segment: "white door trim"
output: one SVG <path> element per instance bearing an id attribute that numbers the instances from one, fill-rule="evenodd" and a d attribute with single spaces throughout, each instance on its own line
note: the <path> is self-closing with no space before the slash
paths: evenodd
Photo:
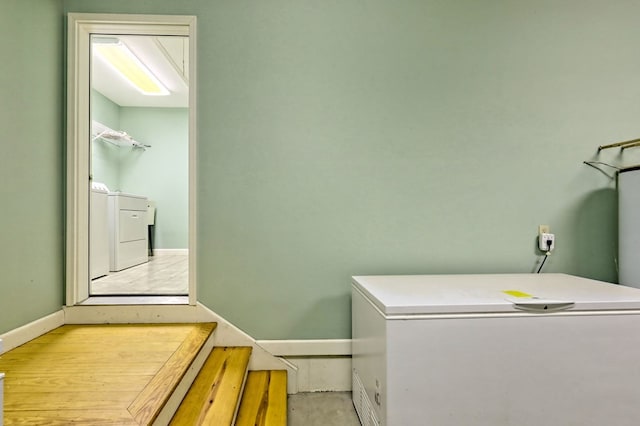
<path id="1" fill-rule="evenodd" d="M 195 305 L 197 300 L 196 235 L 196 175 L 196 104 L 196 69 L 196 17 L 179 15 L 70 14 L 68 16 L 67 73 L 67 172 L 66 251 L 66 306 L 74 306 L 88 297 L 89 279 L 89 179 L 90 101 L 89 46 L 91 33 L 155 35 L 178 35 L 189 36 L 189 212 L 189 305 Z"/>

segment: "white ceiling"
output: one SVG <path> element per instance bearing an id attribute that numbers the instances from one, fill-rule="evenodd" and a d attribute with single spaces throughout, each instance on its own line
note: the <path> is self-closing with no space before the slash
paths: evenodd
<path id="1" fill-rule="evenodd" d="M 117 36 L 152 72 L 170 91 L 170 95 L 164 96 L 151 96 L 142 94 L 132 87 L 129 82 L 102 61 L 94 56 L 92 60 L 92 88 L 96 90 L 115 103 L 121 106 L 132 107 L 188 107 L 188 79 L 189 71 L 188 66 L 189 60 L 188 37 L 176 36 Z M 109 36 L 109 38 L 116 38 L 116 36 Z"/>

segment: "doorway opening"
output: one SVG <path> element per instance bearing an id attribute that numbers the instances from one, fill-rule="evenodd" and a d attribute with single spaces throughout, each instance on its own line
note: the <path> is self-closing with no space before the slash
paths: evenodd
<path id="1" fill-rule="evenodd" d="M 196 149 L 195 128 L 195 17 L 184 16 L 69 14 L 68 75 L 67 238 L 67 306 L 93 304 L 196 304 L 195 234 L 195 155 Z"/>

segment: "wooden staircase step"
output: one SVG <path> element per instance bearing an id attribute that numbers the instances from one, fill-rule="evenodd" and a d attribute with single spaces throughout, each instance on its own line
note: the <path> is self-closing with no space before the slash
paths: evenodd
<path id="1" fill-rule="evenodd" d="M 72 424 L 93 425 L 130 425 L 167 424 L 213 347 L 214 323 L 181 324 L 124 324 L 64 325 L 0 355 L 0 372 L 6 373 L 4 380 L 4 421 L 6 425 L 68 425 Z"/>
<path id="2" fill-rule="evenodd" d="M 193 329 L 176 350 L 145 387 L 128 408 L 129 411 L 138 424 L 146 425 L 153 422 L 176 388 L 211 334 L 216 329 L 216 323 L 201 323 L 194 325 Z"/>
<path id="3" fill-rule="evenodd" d="M 231 425 L 234 419 L 241 395 L 251 351 L 251 347 L 215 347 L 207 359 L 191 387 L 182 401 L 171 421 L 170 425 Z"/>
<path id="4" fill-rule="evenodd" d="M 236 426 L 286 426 L 287 422 L 287 372 L 284 370 L 270 370 L 266 371 L 250 371 L 247 378 L 241 403 L 236 422 Z"/>

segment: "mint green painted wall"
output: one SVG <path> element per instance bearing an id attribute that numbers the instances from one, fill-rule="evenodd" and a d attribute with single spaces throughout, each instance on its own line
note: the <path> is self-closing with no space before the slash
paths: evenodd
<path id="1" fill-rule="evenodd" d="M 91 171 L 94 181 L 106 184 L 111 191 L 115 191 L 121 188 L 120 180 L 121 148 L 100 138 L 95 138 L 91 144 Z M 92 90 L 91 95 L 91 115 L 92 119 L 104 125 L 116 130 L 120 130 L 120 107 L 97 91 Z"/>
<path id="2" fill-rule="evenodd" d="M 97 138 L 92 144 L 92 171 L 95 181 L 105 183 L 111 191 L 119 191 L 146 196 L 156 202 L 157 207 L 154 234 L 154 248 L 165 249 L 188 249 L 188 108 L 143 108 L 121 107 L 96 91 L 92 91 L 92 118 L 113 129 L 127 131 L 136 141 L 153 146 L 146 150 L 117 146 Z"/>
<path id="3" fill-rule="evenodd" d="M 0 56 L 4 58 L 0 78 L 0 191 L 2 195 L 0 217 L 0 334 L 59 310 L 63 302 L 64 288 L 64 268 L 63 163 L 64 159 L 63 142 L 64 105 L 63 98 L 63 37 L 62 2 L 50 0 L 1 0 L 0 5 L 0 35 L 5 42 L 0 46 Z"/>
<path id="4" fill-rule="evenodd" d="M 141 2 L 64 0 L 66 12 L 174 13 L 198 15 L 198 258 L 199 300 L 258 339 L 350 337 L 349 277 L 355 274 L 532 272 L 540 259 L 534 243 L 538 224 L 549 224 L 557 237 L 557 248 L 544 270 L 616 281 L 616 183 L 581 162 L 594 157 L 597 145 L 640 136 L 640 58 L 638 51 L 640 2 L 618 0 L 602 2 L 535 0 L 462 0 L 338 1 L 248 0 L 231 2 L 194 0 Z M 597 158 L 619 163 L 634 162 L 627 152 L 621 157 L 615 152 Z"/>
<path id="5" fill-rule="evenodd" d="M 121 188 L 126 192 L 144 195 L 155 201 L 157 206 L 154 239 L 154 247 L 166 249 L 188 249 L 188 109 L 176 108 L 142 108 L 120 107 L 121 127 L 140 142 L 152 146 L 144 151 L 140 149 L 123 149 L 120 178 Z"/>

